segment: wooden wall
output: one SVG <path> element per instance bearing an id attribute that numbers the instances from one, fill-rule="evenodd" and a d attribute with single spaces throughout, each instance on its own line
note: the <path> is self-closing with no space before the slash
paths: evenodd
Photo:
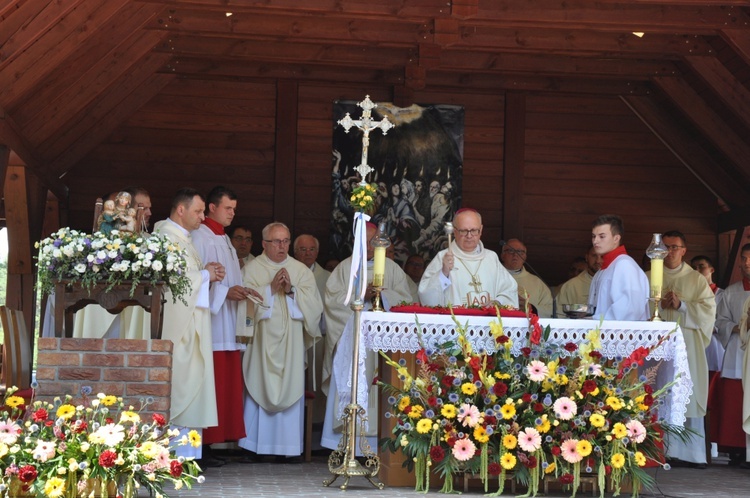
<path id="1" fill-rule="evenodd" d="M 428 87 L 414 93 L 413 102 L 465 105 L 463 204 L 478 208 L 484 215 L 484 239 L 488 247 L 497 251 L 499 239 L 520 236 L 529 246 L 529 261 L 551 285 L 564 280 L 569 261 L 586 250 L 590 241 L 590 222 L 599 214 L 611 212 L 624 216 L 626 228 L 625 244 L 639 261 L 653 233 L 679 228 L 688 236 L 689 256 L 701 253 L 716 256 L 716 200 L 628 109 L 616 95 L 544 93 L 521 93 L 525 106 L 524 150 L 516 172 L 521 174 L 520 218 L 521 235 L 503 232 L 504 135 L 518 123 L 506 120 L 506 93 L 501 91 Z M 327 257 L 331 175 L 332 101 L 337 100 L 361 100 L 368 93 L 375 102 L 393 100 L 392 87 L 349 83 L 298 82 L 296 136 L 296 165 L 284 166 L 281 179 L 294 178 L 294 193 L 274 191 L 279 179 L 274 170 L 276 154 L 288 144 L 275 142 L 279 126 L 290 126 L 283 116 L 275 116 L 278 103 L 278 82 L 272 79 L 244 81 L 176 80 L 132 116 L 69 173 L 67 182 L 71 189 L 70 224 L 88 230 L 95 197 L 134 183 L 151 190 L 155 221 L 168 215 L 169 199 L 178 187 L 188 185 L 204 191 L 219 183 L 232 187 L 239 195 L 237 221 L 258 230 L 279 215 L 279 206 L 293 205 L 292 234 L 313 233 L 321 240 L 321 261 Z M 254 253 L 260 252 L 260 233 L 256 233 Z"/>

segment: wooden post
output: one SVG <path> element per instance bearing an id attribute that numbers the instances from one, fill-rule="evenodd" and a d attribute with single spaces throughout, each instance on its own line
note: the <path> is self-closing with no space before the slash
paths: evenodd
<path id="1" fill-rule="evenodd" d="M 274 189 L 274 219 L 285 223 L 288 227 L 291 234 L 295 233 L 294 226 L 295 198 L 297 139 L 298 109 L 299 88 L 297 82 L 286 80 L 280 80 L 277 85 L 276 114 L 275 176 Z"/>
<path id="2" fill-rule="evenodd" d="M 504 127 L 505 141 L 503 180 L 503 239 L 513 238 L 524 239 L 523 229 L 524 225 L 523 213 L 525 152 L 525 127 L 526 99 L 523 93 L 507 92 L 505 103 L 505 122 Z"/>

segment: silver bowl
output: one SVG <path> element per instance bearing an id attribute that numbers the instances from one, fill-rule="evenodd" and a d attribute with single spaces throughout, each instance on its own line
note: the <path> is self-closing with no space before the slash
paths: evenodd
<path id="1" fill-rule="evenodd" d="M 563 304 L 562 307 L 563 311 L 568 318 L 584 318 L 593 316 L 596 307 L 594 305 L 584 304 Z"/>

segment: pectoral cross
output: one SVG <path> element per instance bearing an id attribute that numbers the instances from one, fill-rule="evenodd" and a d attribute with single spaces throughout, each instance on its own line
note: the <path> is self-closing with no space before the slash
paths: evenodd
<path id="1" fill-rule="evenodd" d="M 384 135 L 395 125 L 385 117 L 380 121 L 376 121 L 372 119 L 371 114 L 372 109 L 376 108 L 377 104 L 373 103 L 367 94 L 365 99 L 357 105 L 363 109 L 362 117 L 358 120 L 351 119 L 350 114 L 346 113 L 345 117 L 337 122 L 344 127 L 346 133 L 349 133 L 350 128 L 354 126 L 363 131 L 363 143 L 361 164 L 354 169 L 361 175 L 360 185 L 364 186 L 366 183 L 365 179 L 368 174 L 374 170 L 367 163 L 369 143 L 369 132 L 380 127 Z"/>
<path id="2" fill-rule="evenodd" d="M 475 292 L 478 294 L 478 292 L 479 294 L 482 287 L 481 281 L 479 279 L 477 275 L 472 275 L 472 277 L 471 281 L 468 285 L 473 287 Z"/>

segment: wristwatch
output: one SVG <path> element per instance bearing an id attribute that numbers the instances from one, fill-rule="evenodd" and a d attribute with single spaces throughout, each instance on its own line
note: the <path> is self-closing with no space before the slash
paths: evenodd
<path id="1" fill-rule="evenodd" d="M 290 291 L 285 294 L 288 296 L 292 296 L 294 295 L 296 290 L 294 286 L 291 286 Z"/>

